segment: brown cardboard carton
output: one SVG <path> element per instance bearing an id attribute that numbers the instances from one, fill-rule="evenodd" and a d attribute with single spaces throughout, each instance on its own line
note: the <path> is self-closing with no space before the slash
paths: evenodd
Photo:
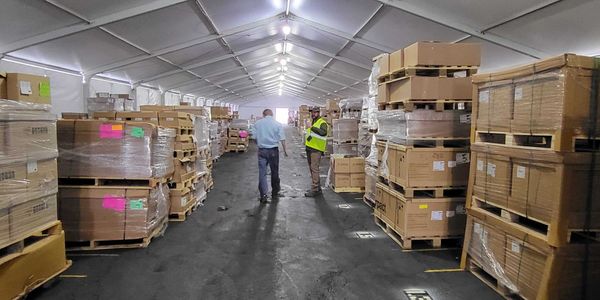
<path id="1" fill-rule="evenodd" d="M 0 166 L 0 208 L 15 205 L 31 199 L 38 198 L 57 193 L 57 163 L 56 159 L 43 160 L 15 161 Z"/>
<path id="2" fill-rule="evenodd" d="M 42 104 L 51 104 L 50 85 L 49 77 L 18 73 L 7 73 L 6 81 L 7 81 L 7 98 L 10 100 L 23 101 Z"/>
<path id="3" fill-rule="evenodd" d="M 115 240 L 123 240 L 125 233 L 125 189 L 70 188 L 63 188 L 61 187 L 59 191 L 59 218 L 63 223 L 67 241 Z"/>
<path id="4" fill-rule="evenodd" d="M 512 165 L 508 157 L 477 151 L 473 151 L 476 167 L 476 176 L 473 190 L 476 197 L 480 199 L 504 208 L 508 208 L 508 196 L 510 192 L 510 187 L 512 171 Z"/>
<path id="5" fill-rule="evenodd" d="M 339 101 L 329 99 L 326 103 L 326 110 L 329 111 L 339 111 L 340 109 L 339 105 Z"/>
<path id="6" fill-rule="evenodd" d="M 499 82 L 492 85 L 485 84 L 480 86 L 476 91 L 477 97 L 477 110 L 476 129 L 482 131 L 509 131 L 512 117 L 513 104 L 512 99 L 514 91 L 513 90 L 513 86 L 504 82 Z"/>
<path id="7" fill-rule="evenodd" d="M 8 158 L 29 157 L 35 159 L 52 158 L 57 156 L 57 145 L 56 122 L 54 116 L 45 113 L 34 116 L 34 112 L 28 113 L 15 113 L 7 112 L 4 116 L 0 116 L 0 155 Z"/>
<path id="8" fill-rule="evenodd" d="M 140 111 L 145 112 L 153 112 L 168 111 L 172 111 L 176 109 L 176 106 L 155 105 L 154 105 L 140 105 Z"/>
<path id="9" fill-rule="evenodd" d="M 193 204 L 193 195 L 188 187 L 183 189 L 170 189 L 170 214 L 183 213 Z"/>
<path id="10" fill-rule="evenodd" d="M 334 141 L 349 142 L 358 140 L 358 128 L 359 120 L 353 119 L 336 119 L 332 121 L 332 129 L 333 137 Z"/>
<path id="11" fill-rule="evenodd" d="M 481 49 L 479 44 L 471 43 L 452 43 L 430 42 L 418 42 L 404 48 L 404 67 L 421 66 L 480 66 Z"/>
<path id="12" fill-rule="evenodd" d="M 336 157 L 333 160 L 333 165 L 334 163 L 333 169 L 335 174 L 349 174 L 350 172 L 350 158 Z"/>
<path id="13" fill-rule="evenodd" d="M 52 195 L 32 200 L 15 205 L 10 208 L 10 237 L 14 240 L 19 240 L 39 230 L 39 227 L 57 220 L 57 199 L 56 194 L 52 194 Z"/>
<path id="14" fill-rule="evenodd" d="M 7 99 L 7 86 L 6 73 L 0 72 L 0 99 Z"/>
<path id="15" fill-rule="evenodd" d="M 387 186 L 381 183 L 376 183 L 376 200 L 375 215 L 384 221 L 389 226 L 393 227 L 396 221 L 396 216 L 398 209 L 398 201 L 396 197 L 392 193 Z"/>
<path id="16" fill-rule="evenodd" d="M 62 112 L 61 115 L 62 119 L 88 119 L 89 117 L 90 116 L 86 113 L 67 112 Z"/>
<path id="17" fill-rule="evenodd" d="M 475 218 L 469 216 L 469 222 L 467 222 L 467 236 L 471 236 L 470 242 L 468 244 L 468 252 L 471 258 L 489 274 L 495 274 L 505 269 L 505 258 L 506 254 L 505 247 L 506 236 L 504 231 L 482 220 Z"/>
<path id="18" fill-rule="evenodd" d="M 425 199 L 415 199 L 407 200 L 398 193 L 392 193 L 398 201 L 398 206 L 397 219 L 394 227 L 403 238 L 435 236 L 455 236 L 464 234 L 466 218 L 464 206 L 464 198 L 447 198 Z"/>
<path id="19" fill-rule="evenodd" d="M 365 162 L 364 158 L 360 157 L 354 157 L 349 159 L 350 163 L 350 167 L 349 172 L 352 173 L 364 173 L 365 171 Z"/>
<path id="20" fill-rule="evenodd" d="M 115 120 L 122 121 L 131 121 L 146 122 L 151 123 L 158 126 L 159 121 L 157 112 L 116 112 L 115 116 Z"/>
<path id="21" fill-rule="evenodd" d="M 436 100 L 440 99 L 469 100 L 472 98 L 472 86 L 470 77 L 459 78 L 445 77 L 434 77 L 410 76 L 398 81 L 394 81 L 388 84 L 389 94 L 389 102 L 409 100 Z"/>
<path id="22" fill-rule="evenodd" d="M 506 261 L 504 267 L 506 275 L 510 282 L 515 285 L 518 290 L 520 295 L 527 299 L 536 299 L 537 293 L 540 287 L 541 279 L 544 273 L 546 263 L 547 255 L 541 252 L 525 242 L 524 241 L 507 234 L 505 247 L 506 251 Z"/>
<path id="23" fill-rule="evenodd" d="M 365 186 L 365 176 L 364 172 L 362 173 L 356 173 L 350 174 L 350 186 L 353 187 L 360 188 L 364 188 Z"/>
<path id="24" fill-rule="evenodd" d="M 142 190 L 128 189 L 126 192 L 126 207 L 125 230 L 124 239 L 135 239 L 147 237 L 150 233 L 153 224 L 152 220 L 157 212 L 157 207 L 156 202 L 150 199 L 150 190 Z"/>
<path id="25" fill-rule="evenodd" d="M 351 185 L 351 175 L 347 173 L 336 173 L 334 174 L 333 175 L 333 179 L 332 183 L 334 187 L 339 188 L 346 187 L 350 187 Z"/>
<path id="26" fill-rule="evenodd" d="M 11 242 L 10 239 L 10 233 L 9 212 L 9 208 L 7 207 L 3 207 L 1 208 L 0 209 L 0 243 L 1 247 L 3 247 Z"/>
<path id="27" fill-rule="evenodd" d="M 387 83 L 383 83 L 378 85 L 378 89 L 377 102 L 379 104 L 385 104 L 388 102 L 389 98 L 389 90 L 388 85 Z"/>
<path id="28" fill-rule="evenodd" d="M 373 58 L 374 63 L 378 65 L 379 67 L 379 76 L 383 76 L 388 74 L 390 71 L 390 55 L 386 53 L 383 53 Z"/>
<path id="29" fill-rule="evenodd" d="M 389 55 L 389 73 L 392 73 L 400 70 L 404 67 L 403 56 L 403 49 L 401 49 L 394 52 Z"/>

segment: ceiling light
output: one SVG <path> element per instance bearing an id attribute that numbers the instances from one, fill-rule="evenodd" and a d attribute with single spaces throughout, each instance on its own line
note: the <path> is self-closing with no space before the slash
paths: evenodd
<path id="1" fill-rule="evenodd" d="M 277 71 L 281 71 L 283 69 L 281 67 L 277 67 Z"/>
<path id="2" fill-rule="evenodd" d="M 292 58 L 288 57 L 285 59 L 289 62 L 292 60 L 290 59 Z"/>
<path id="3" fill-rule="evenodd" d="M 278 62 L 283 66 L 285 66 L 287 64 L 287 60 L 282 59 Z"/>
<path id="4" fill-rule="evenodd" d="M 284 86 L 284 84 L 283 83 L 279 83 L 279 86 L 280 88 Z"/>
<path id="5" fill-rule="evenodd" d="M 285 76 L 284 75 L 280 75 L 279 79 L 283 81 L 284 79 L 285 81 Z"/>
<path id="6" fill-rule="evenodd" d="M 285 36 L 289 35 L 291 33 L 291 29 L 289 25 L 285 24 L 287 25 L 285 25 L 282 27 L 282 31 Z"/>
<path id="7" fill-rule="evenodd" d="M 278 43 L 274 45 L 276 52 L 282 52 L 283 48 L 283 47 L 282 43 Z"/>
<path id="8" fill-rule="evenodd" d="M 278 94 L 280 97 L 282 95 L 282 91 L 283 90 L 279 89 Z"/>
<path id="9" fill-rule="evenodd" d="M 286 42 L 285 45 L 285 53 L 290 53 L 292 50 L 294 46 L 292 43 L 288 42 Z"/>
<path id="10" fill-rule="evenodd" d="M 273 6 L 278 9 L 283 8 L 283 0 L 273 0 L 271 1 Z"/>
<path id="11" fill-rule="evenodd" d="M 286 67 L 285 65 L 283 68 L 283 71 L 287 71 L 288 69 L 287 65 Z"/>
<path id="12" fill-rule="evenodd" d="M 274 58 L 274 62 L 278 62 L 279 60 L 279 58 Z"/>

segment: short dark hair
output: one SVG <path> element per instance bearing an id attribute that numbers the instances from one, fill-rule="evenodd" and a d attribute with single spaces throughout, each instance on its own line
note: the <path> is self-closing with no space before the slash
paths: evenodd
<path id="1" fill-rule="evenodd" d="M 272 110 L 270 109 L 265 109 L 262 114 L 263 114 L 263 117 L 270 116 L 274 115 L 273 114 Z"/>

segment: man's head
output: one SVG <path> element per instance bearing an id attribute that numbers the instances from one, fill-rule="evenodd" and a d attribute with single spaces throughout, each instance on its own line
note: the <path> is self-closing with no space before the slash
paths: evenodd
<path id="1" fill-rule="evenodd" d="M 316 119 L 316 118 L 320 117 L 320 108 L 315 106 L 310 109 L 312 119 Z"/>
<path id="2" fill-rule="evenodd" d="M 273 113 L 271 109 L 265 109 L 263 112 L 263 117 L 272 116 L 273 116 Z"/>

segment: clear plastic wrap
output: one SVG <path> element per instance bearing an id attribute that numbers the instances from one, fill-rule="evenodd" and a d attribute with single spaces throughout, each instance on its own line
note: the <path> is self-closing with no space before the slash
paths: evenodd
<path id="1" fill-rule="evenodd" d="M 600 282 L 600 244 L 596 243 L 588 244 L 572 244 L 557 248 L 550 247 L 531 234 L 509 225 L 505 222 L 489 218 L 483 219 L 471 217 L 467 225 L 467 237 L 471 236 L 466 242 L 470 268 L 477 271 L 481 270 L 508 289 L 507 294 L 515 294 L 525 299 L 596 299 L 600 292 L 600 286 L 596 283 Z"/>
<path id="2" fill-rule="evenodd" d="M 358 142 L 358 128 L 359 120 L 355 119 L 334 119 L 332 123 L 332 128 L 333 140 L 336 142 Z"/>
<path id="3" fill-rule="evenodd" d="M 550 139 L 554 150 L 563 151 L 573 151 L 573 139 L 587 137 L 591 127 L 600 128 L 600 120 L 591 120 L 589 117 L 600 114 L 600 106 L 589 104 L 593 94 L 598 94 L 598 83 L 594 82 L 594 69 L 600 68 L 600 60 L 571 54 L 566 54 L 560 56 L 540 61 L 536 63 L 494 73 L 475 75 L 473 81 L 476 87 L 477 105 L 474 114 L 475 131 L 485 133 L 510 133 L 528 136 L 532 135 Z M 596 129 L 596 136 L 600 136 L 600 132 Z M 596 86 L 596 91 L 592 91 L 592 86 Z"/>
<path id="4" fill-rule="evenodd" d="M 87 120 L 59 120 L 58 125 L 58 134 L 60 174 L 60 178 L 77 177 L 86 177 L 132 179 L 161 178 L 170 176 L 174 170 L 173 161 L 175 130 L 159 127 L 152 124 L 143 122 Z"/>
<path id="5" fill-rule="evenodd" d="M 377 131 L 378 127 L 378 123 L 377 116 L 378 108 L 375 97 L 369 96 L 371 97 L 364 97 L 362 111 L 360 119 L 362 123 L 366 123 L 368 125 L 368 129 L 373 132 Z"/>
<path id="6" fill-rule="evenodd" d="M 119 98 L 112 98 L 99 97 L 95 98 L 87 98 L 87 111 L 90 113 L 94 112 L 115 111 L 125 111 L 125 99 Z"/>
<path id="7" fill-rule="evenodd" d="M 365 158 L 365 163 L 376 168 L 378 167 L 378 156 L 377 141 L 375 135 L 372 135 L 371 138 L 370 144 L 369 153 Z"/>
<path id="8" fill-rule="evenodd" d="M 22 240 L 32 233 L 40 229 L 38 228 L 57 220 L 57 204 L 56 193 L 39 198 L 33 198 L 14 203 L 10 206 L 0 208 L 0 248 Z"/>
<path id="9" fill-rule="evenodd" d="M 351 98 L 345 99 L 340 100 L 339 105 L 340 110 L 342 119 L 359 119 L 361 116 L 363 104 L 363 98 Z"/>
<path id="10" fill-rule="evenodd" d="M 371 201 L 375 201 L 376 197 L 376 185 L 378 181 L 377 168 L 369 165 L 370 164 L 365 164 L 365 197 Z"/>
<path id="11" fill-rule="evenodd" d="M 59 217 L 63 224 L 67 241 L 89 241 L 122 240 L 146 238 L 159 226 L 165 222 L 169 209 L 169 190 L 166 184 L 160 184 L 155 187 L 147 189 L 120 187 L 105 188 L 101 187 L 61 187 L 59 194 Z"/>
<path id="12" fill-rule="evenodd" d="M 397 143 L 404 144 L 407 140 L 437 138 L 441 138 L 468 139 L 470 135 L 471 121 L 471 116 L 470 112 L 463 110 L 450 110 L 446 111 L 424 110 L 418 110 L 407 112 L 402 110 L 377 111 L 378 127 L 377 139 L 385 140 Z"/>
<path id="13" fill-rule="evenodd" d="M 335 143 L 334 141 L 333 146 L 333 150 L 332 154 L 347 156 L 358 156 L 358 145 L 354 143 Z"/>
<path id="14" fill-rule="evenodd" d="M 380 72 L 379 59 L 374 59 L 374 60 L 370 75 L 368 79 L 369 93 L 370 96 L 375 97 L 378 95 L 378 79 L 380 75 Z"/>
<path id="15" fill-rule="evenodd" d="M 208 109 L 201 107 L 196 107 L 185 106 L 181 107 L 176 107 L 174 108 L 176 111 L 189 113 L 192 117 L 192 119 L 194 126 L 194 138 L 197 144 L 198 149 L 204 149 L 209 146 L 210 136 L 210 114 Z"/>
<path id="16" fill-rule="evenodd" d="M 250 124 L 249 120 L 245 119 L 235 119 L 230 122 L 229 127 L 231 129 L 248 130 L 250 125 Z"/>

